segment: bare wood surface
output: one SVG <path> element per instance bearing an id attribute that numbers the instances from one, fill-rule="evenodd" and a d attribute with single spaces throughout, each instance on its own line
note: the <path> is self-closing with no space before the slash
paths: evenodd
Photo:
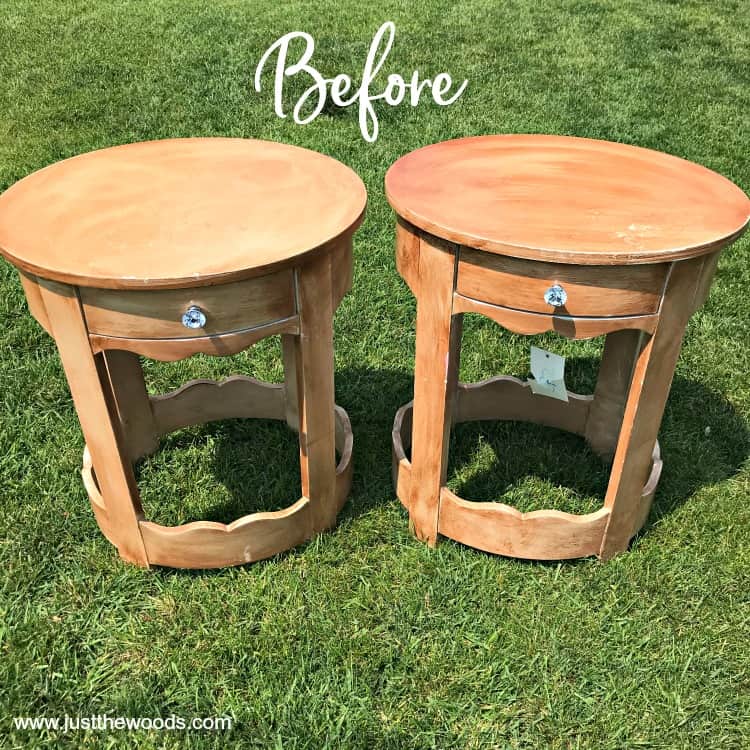
<path id="1" fill-rule="evenodd" d="M 406 455 L 406 451 L 411 448 L 413 424 L 413 401 L 410 401 L 399 409 L 396 413 L 392 430 L 392 479 L 397 497 L 405 508 L 409 509 L 411 497 L 411 475 L 412 467 L 411 462 Z"/>
<path id="2" fill-rule="evenodd" d="M 399 217 L 396 226 L 396 239 L 395 244 L 396 264 L 399 273 L 416 296 L 419 291 L 419 250 L 420 242 L 418 230 Z"/>
<path id="3" fill-rule="evenodd" d="M 624 329 L 636 329 L 651 331 L 655 327 L 658 315 L 654 314 L 638 316 L 589 318 L 527 312 L 494 305 L 471 299 L 459 294 L 454 294 L 454 312 L 465 312 L 481 314 L 493 320 L 512 332 L 527 335 L 533 335 L 553 331 L 572 339 L 586 339 Z"/>
<path id="4" fill-rule="evenodd" d="M 720 251 L 705 257 L 700 273 L 700 280 L 695 295 L 693 312 L 697 311 L 704 303 L 708 296 L 718 264 L 720 257 Z"/>
<path id="5" fill-rule="evenodd" d="M 221 285 L 188 289 L 152 290 L 121 290 L 81 288 L 80 293 L 89 333 L 126 338 L 194 338 L 198 336 L 214 336 L 260 326 L 295 315 L 293 271 L 285 270 L 256 278 Z M 190 306 L 198 306 L 206 316 L 206 326 L 201 329 L 189 329 L 182 324 L 182 316 Z"/>
<path id="6" fill-rule="evenodd" d="M 48 334 L 52 335 L 52 330 L 42 299 L 41 292 L 38 285 L 38 280 L 33 276 L 20 272 L 19 274 L 21 282 L 31 314 Z"/>
<path id="7" fill-rule="evenodd" d="M 353 280 L 353 254 L 352 250 L 353 240 L 352 236 L 348 235 L 334 244 L 330 254 L 332 273 L 332 307 L 335 311 L 346 294 L 351 291 Z"/>
<path id="8" fill-rule="evenodd" d="M 327 156 L 295 146 L 259 140 L 224 138 L 187 138 L 135 143 L 96 151 L 60 161 L 19 181 L 0 196 L 0 252 L 18 267 L 42 277 L 96 288 L 184 288 L 236 281 L 298 264 L 304 257 L 328 252 L 341 238 L 353 234 L 363 219 L 367 195 L 361 179 L 349 168 Z"/>
<path id="9" fill-rule="evenodd" d="M 581 138 L 545 135 L 493 135 L 457 139 L 427 146 L 405 155 L 390 168 L 385 178 L 386 196 L 398 215 L 425 231 L 452 242 L 501 255 L 562 263 L 605 265 L 661 262 L 687 258 L 718 250 L 734 241 L 744 230 L 750 218 L 750 201 L 742 190 L 717 173 L 674 156 L 628 145 Z"/>
<path id="10" fill-rule="evenodd" d="M 174 361 L 187 358 L 199 353 L 217 356 L 226 356 L 240 352 L 262 339 L 272 335 L 289 333 L 293 334 L 299 332 L 299 319 L 297 315 L 264 325 L 218 336 L 201 336 L 193 338 L 167 339 L 136 339 L 94 334 L 90 335 L 92 349 L 96 352 L 111 349 L 116 349 L 128 351 L 161 361 Z"/>
<path id="11" fill-rule="evenodd" d="M 158 434 L 151 403 L 146 388 L 142 367 L 138 356 L 127 351 L 111 350 L 102 354 L 123 433 L 130 460 L 152 453 L 158 446 Z"/>
<path id="12" fill-rule="evenodd" d="M 439 533 L 461 542 L 492 553 L 531 559 L 567 559 L 599 554 L 610 510 L 605 507 L 591 514 L 577 515 L 558 511 L 542 510 L 524 514 L 502 503 L 466 501 L 442 486 L 439 510 Z M 505 419 L 530 421 L 583 434 L 593 397 L 568 393 L 568 403 L 532 394 L 527 385 L 513 378 L 497 377 L 484 382 L 458 385 L 454 422 L 482 419 Z M 413 486 L 413 466 L 406 453 L 411 448 L 413 401 L 397 410 L 392 433 L 393 461 L 393 479 L 397 497 L 408 510 Z M 658 442 L 653 447 L 650 473 L 639 498 L 636 530 L 645 523 L 648 506 L 653 498 L 661 474 L 662 464 Z"/>
<path id="13" fill-rule="evenodd" d="M 102 498 L 100 490 L 95 480 L 92 461 L 88 447 L 85 445 L 84 449 L 81 473 L 84 486 L 87 492 L 94 515 L 100 530 L 108 541 L 115 546 L 117 536 Z"/>
<path id="14" fill-rule="evenodd" d="M 335 488 L 335 446 L 334 401 L 332 277 L 331 258 L 325 256 L 297 269 L 297 287 L 300 333 L 295 339 L 294 360 L 297 371 L 297 391 L 298 401 L 302 495 L 310 500 L 312 531 L 320 531 L 332 527 L 336 517 Z"/>
<path id="15" fill-rule="evenodd" d="M 441 241 L 420 238 L 419 259 L 419 279 L 420 289 L 417 301 L 417 328 L 412 451 L 413 474 L 409 507 L 410 521 L 416 536 L 434 546 L 437 538 L 440 487 L 444 484 L 447 464 L 448 438 L 451 424 L 452 400 L 456 390 L 462 318 L 453 314 L 452 304 L 455 268 L 455 247 Z"/>
<path id="16" fill-rule="evenodd" d="M 281 338 L 281 344 L 284 374 L 284 387 L 286 418 L 287 423 L 290 427 L 299 432 L 299 407 L 300 403 L 298 385 L 297 346 L 296 337 L 285 333 Z"/>
<path id="17" fill-rule="evenodd" d="M 280 511 L 249 514 L 229 524 L 201 521 L 170 527 L 142 520 L 140 526 L 149 563 L 171 567 L 209 568 L 246 563 L 276 554 L 309 538 L 312 526 L 309 516 L 310 502 L 304 497 L 290 507 Z M 240 375 L 220 383 L 212 381 L 194 381 L 171 393 L 153 398 L 158 413 L 162 405 L 160 429 L 175 429 L 193 424 L 200 415 L 209 421 L 226 417 L 226 401 L 233 398 L 248 411 L 243 416 L 261 418 L 284 419 L 283 386 L 260 382 Z M 337 513 L 345 503 L 351 487 L 353 434 L 347 414 L 341 407 L 335 406 L 335 441 L 339 459 L 336 467 L 334 504 Z M 114 543 L 116 530 L 103 502 L 87 446 L 84 451 L 82 475 L 97 521 L 104 535 Z M 191 407 L 199 397 L 204 401 L 199 414 Z"/>
<path id="18" fill-rule="evenodd" d="M 219 382 L 205 379 L 189 381 L 170 393 L 150 397 L 156 426 L 158 434 L 165 434 L 184 427 L 220 420 L 238 418 L 283 419 L 285 409 L 284 386 L 266 383 L 247 376 L 236 375 Z"/>
<path id="19" fill-rule="evenodd" d="M 205 521 L 198 521 L 175 527 L 165 527 L 145 520 L 141 524 L 141 530 L 150 562 L 155 565 L 184 568 L 215 568 L 252 562 L 272 556 L 299 544 L 308 538 L 310 505 L 307 498 L 302 498 L 292 506 L 280 511 L 250 514 L 227 525 Z"/>
<path id="20" fill-rule="evenodd" d="M 568 402 L 533 393 L 528 383 L 510 376 L 497 376 L 487 380 L 470 384 L 459 383 L 455 401 L 454 422 L 494 420 L 526 421 L 583 435 L 592 403 L 592 396 L 580 395 L 567 391 Z"/>
<path id="21" fill-rule="evenodd" d="M 647 512 L 641 505 L 641 489 L 649 474 L 652 453 L 670 388 L 686 325 L 700 293 L 703 258 L 674 264 L 666 290 L 657 327 L 654 333 L 640 350 L 634 369 L 614 458 L 605 504 L 612 511 L 600 552 L 601 559 L 608 559 L 617 553 L 625 550 L 638 522 Z"/>
<path id="22" fill-rule="evenodd" d="M 585 430 L 586 438 L 593 450 L 606 458 L 612 458 L 617 443 L 634 366 L 641 349 L 649 338 L 644 332 L 635 330 L 622 330 L 608 334 L 606 338 L 593 399 Z"/>
<path id="23" fill-rule="evenodd" d="M 94 465 L 100 478 L 104 506 L 110 519 L 114 542 L 122 558 L 147 568 L 148 562 L 138 523 L 142 516 L 139 496 L 102 356 L 92 354 L 78 298 L 73 288 L 45 280 L 40 287 L 43 302 L 49 318 L 81 426 Z"/>
<path id="24" fill-rule="evenodd" d="M 590 556 L 598 552 L 604 530 L 610 511 L 604 507 L 591 514 L 577 515 L 554 510 L 540 510 L 527 513 L 522 513 L 508 505 L 491 502 L 466 502 L 444 487 L 441 491 L 441 508 L 438 532 L 457 541 L 491 553 L 528 559 L 549 560 L 567 559 Z"/>
<path id="25" fill-rule="evenodd" d="M 496 305 L 539 313 L 594 317 L 612 317 L 653 314 L 658 310 L 669 264 L 632 265 L 627 267 L 597 266 L 579 266 L 557 263 L 545 263 L 496 255 L 468 248 L 460 248 L 456 291 L 464 296 Z M 554 283 L 563 286 L 567 295 L 566 305 L 556 309 L 545 301 L 544 294 Z"/>

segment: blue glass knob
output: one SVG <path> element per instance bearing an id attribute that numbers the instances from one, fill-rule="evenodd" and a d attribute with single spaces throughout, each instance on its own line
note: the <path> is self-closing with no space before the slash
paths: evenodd
<path id="1" fill-rule="evenodd" d="M 547 289 L 544 295 L 544 299 L 546 303 L 554 307 L 561 307 L 565 305 L 567 301 L 567 294 L 563 287 L 558 284 L 556 284 Z"/>
<path id="2" fill-rule="evenodd" d="M 189 329 L 201 329 L 205 327 L 207 320 L 203 311 L 197 306 L 194 305 L 189 307 L 182 317 L 182 324 Z"/>

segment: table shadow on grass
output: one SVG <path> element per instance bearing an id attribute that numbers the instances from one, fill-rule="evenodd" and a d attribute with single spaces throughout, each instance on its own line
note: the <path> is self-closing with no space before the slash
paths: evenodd
<path id="1" fill-rule="evenodd" d="M 137 472 L 147 518 L 168 526 L 201 519 L 227 523 L 248 513 L 282 509 L 300 498 L 298 438 L 282 421 L 235 419 L 184 429 L 165 438 L 158 453 L 140 463 Z M 601 507 L 611 468 L 593 452 L 581 437 L 558 430 L 522 422 L 489 421 L 456 425 L 451 433 L 447 483 L 454 492 L 469 501 L 501 501 L 525 511 L 548 507 L 575 513 L 589 513 Z M 678 376 L 674 382 L 659 437 L 665 466 L 647 526 L 672 512 L 703 486 L 715 484 L 735 474 L 750 451 L 750 440 L 745 422 L 725 398 L 697 382 Z M 391 430 L 394 412 L 413 396 L 411 371 L 363 368 L 343 368 L 336 373 L 337 400 L 349 413 L 354 435 L 354 476 L 351 494 L 338 519 L 354 519 L 385 504 L 397 502 L 391 480 Z M 599 361 L 593 359 L 570 360 L 570 367 L 587 386 L 594 382 Z"/>
<path id="2" fill-rule="evenodd" d="M 560 430 L 522 422 L 479 422 L 455 425 L 451 435 L 447 484 L 458 496 L 471 501 L 501 501 L 523 512 L 546 508 L 581 514 L 595 511 L 601 507 L 607 488 L 611 466 L 590 449 L 583 438 Z M 659 434 L 659 440 L 664 467 L 650 514 L 644 529 L 674 511 L 702 487 L 716 484 L 736 474 L 750 451 L 750 437 L 745 421 L 725 397 L 692 380 L 676 375 Z M 587 367 L 586 361 L 578 361 L 578 369 Z M 599 364 L 592 359 L 590 365 L 595 370 Z"/>

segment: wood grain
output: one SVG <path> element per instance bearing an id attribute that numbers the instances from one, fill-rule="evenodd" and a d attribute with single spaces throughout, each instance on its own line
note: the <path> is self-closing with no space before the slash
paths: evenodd
<path id="1" fill-rule="evenodd" d="M 420 243 L 418 230 L 399 218 L 396 227 L 396 240 L 395 244 L 396 264 L 399 273 L 414 294 L 418 295 L 419 283 L 419 249 Z"/>
<path id="2" fill-rule="evenodd" d="M 270 557 L 299 544 L 308 539 L 310 504 L 308 498 L 300 498 L 294 505 L 280 511 L 249 514 L 227 525 L 206 521 L 198 521 L 175 527 L 165 527 L 146 520 L 140 524 L 146 550 L 151 564 L 156 565 L 193 569 L 214 568 L 247 563 Z"/>
<path id="3" fill-rule="evenodd" d="M 508 256 L 561 263 L 602 265 L 664 262 L 716 251 L 734 241 L 746 228 L 750 215 L 750 199 L 726 178 L 701 166 L 667 154 L 623 144 L 572 137 L 536 135 L 497 135 L 464 138 L 426 146 L 402 157 L 389 170 L 385 178 L 386 196 L 398 215 L 423 230 L 457 244 Z"/>
<path id="4" fill-rule="evenodd" d="M 293 361 L 296 368 L 300 447 L 300 460 L 302 495 L 310 499 L 312 530 L 317 532 L 330 528 L 335 523 L 337 510 L 335 499 L 335 453 L 332 284 L 331 257 L 323 256 L 297 269 L 297 288 L 300 329 L 299 335 L 295 337 Z"/>
<path id="5" fill-rule="evenodd" d="M 481 314 L 493 320 L 512 332 L 527 335 L 534 335 L 552 331 L 572 339 L 586 339 L 624 329 L 637 329 L 651 332 L 657 324 L 658 314 L 637 316 L 588 318 L 527 312 L 481 302 L 455 293 L 453 308 L 455 312 Z"/>
<path id="6" fill-rule="evenodd" d="M 138 356 L 130 352 L 117 350 L 110 350 L 102 354 L 114 401 L 116 407 L 129 457 L 131 461 L 154 452 L 157 448 L 159 431 L 156 424 L 151 401 L 146 389 L 142 367 Z"/>
<path id="7" fill-rule="evenodd" d="M 648 511 L 642 507 L 641 489 L 649 474 L 653 447 L 656 441 L 686 326 L 701 291 L 703 266 L 705 262 L 713 263 L 710 257 L 675 263 L 669 279 L 657 327 L 652 335 L 639 350 L 626 403 L 604 506 L 612 510 L 600 552 L 601 559 L 607 559 L 625 550 L 631 537 L 637 530 L 636 524 Z"/>
<path id="8" fill-rule="evenodd" d="M 276 554 L 309 538 L 312 525 L 309 500 L 303 497 L 290 507 L 280 511 L 249 514 L 229 524 L 199 521 L 175 527 L 167 527 L 148 521 L 139 521 L 149 563 L 158 565 L 189 568 L 212 568 L 246 563 Z M 194 424 L 235 416 L 278 419 L 285 419 L 284 386 L 262 382 L 245 376 L 234 376 L 222 382 L 200 380 L 187 383 L 176 391 L 151 398 L 159 431 L 165 432 Z M 347 414 L 341 407 L 335 406 L 335 443 L 339 458 L 335 471 L 334 505 L 337 513 L 343 506 L 351 488 L 353 435 Z M 82 474 L 95 516 L 104 535 L 115 544 L 117 528 L 102 499 L 89 451 L 87 446 L 84 450 Z"/>
<path id="9" fill-rule="evenodd" d="M 406 451 L 411 448 L 411 444 L 413 425 L 413 400 L 398 409 L 396 413 L 391 434 L 392 444 L 392 479 L 397 497 L 405 508 L 409 509 L 411 494 L 411 472 L 412 468 L 411 461 L 407 458 Z"/>
<path id="10" fill-rule="evenodd" d="M 413 473 L 409 506 L 410 522 L 417 537 L 434 546 L 437 540 L 440 488 L 445 482 L 449 430 L 451 425 L 452 400 L 456 390 L 462 318 L 452 314 L 452 297 L 456 259 L 454 246 L 435 239 L 420 238 L 419 261 L 419 279 L 420 289 L 417 300 L 417 324 L 412 451 Z"/>
<path id="11" fill-rule="evenodd" d="M 40 285 L 42 300 L 48 315 L 84 436 L 94 465 L 100 478 L 103 503 L 111 522 L 112 536 L 122 558 L 145 567 L 148 563 L 138 523 L 143 517 L 139 495 L 103 358 L 92 353 L 79 301 L 74 288 L 45 280 Z"/>
<path id="12" fill-rule="evenodd" d="M 464 500 L 442 486 L 440 498 L 438 529 L 439 533 L 471 546 L 496 554 L 533 559 L 567 559 L 599 554 L 611 510 L 605 507 L 591 514 L 577 515 L 558 511 L 542 510 L 524 514 L 505 504 L 489 502 L 480 503 Z M 478 383 L 459 384 L 455 399 L 454 422 L 488 419 L 528 421 L 585 435 L 589 411 L 595 400 L 590 396 L 580 396 L 568 391 L 568 403 L 533 394 L 527 383 L 511 377 L 499 376 Z M 407 456 L 412 437 L 413 401 L 398 409 L 392 430 L 393 480 L 397 496 L 404 506 L 409 510 L 413 487 L 413 465 Z M 636 530 L 644 524 L 663 467 L 657 441 L 651 454 L 651 470 L 636 502 Z"/>
<path id="13" fill-rule="evenodd" d="M 136 143 L 95 151 L 55 163 L 19 181 L 0 196 L 0 250 L 14 265 L 33 274 L 78 285 L 101 288 L 182 288 L 235 281 L 297 264 L 307 255 L 337 247 L 339 238 L 350 236 L 363 220 L 367 194 L 361 180 L 351 169 L 323 154 L 290 145 L 257 140 L 224 138 L 191 138 Z"/>
<path id="14" fill-rule="evenodd" d="M 90 334 L 91 348 L 96 352 L 112 349 L 118 349 L 136 353 L 149 358 L 164 361 L 177 361 L 200 353 L 217 356 L 226 356 L 238 353 L 266 337 L 278 334 L 296 334 L 299 330 L 299 319 L 297 315 L 252 328 L 216 336 L 201 336 L 193 338 L 166 339 L 128 338 Z"/>
<path id="15" fill-rule="evenodd" d="M 456 291 L 462 295 L 490 304 L 539 313 L 569 316 L 612 317 L 653 314 L 658 310 L 668 270 L 669 264 L 634 265 L 623 269 L 609 266 L 578 266 L 556 263 L 545 263 L 495 255 L 462 247 L 459 257 Z M 544 293 L 554 284 L 562 285 L 568 295 L 564 307 L 556 308 L 544 301 Z"/>
<path id="16" fill-rule="evenodd" d="M 597 553 L 610 512 L 606 507 L 590 514 L 576 515 L 553 510 L 544 510 L 522 513 L 508 505 L 490 502 L 469 502 L 458 497 L 447 488 L 442 488 L 441 493 L 441 508 L 438 532 L 457 541 L 488 552 L 513 557 L 542 560 L 562 560 L 589 556 Z"/>
<path id="17" fill-rule="evenodd" d="M 351 290 L 353 281 L 353 254 L 352 249 L 353 241 L 352 236 L 348 235 L 332 245 L 332 249 L 330 253 L 332 274 L 332 307 L 335 312 L 344 296 Z"/>
<path id="18" fill-rule="evenodd" d="M 89 333 L 124 338 L 163 338 L 174 339 L 221 335 L 264 325 L 296 315 L 293 271 L 286 270 L 260 277 L 216 286 L 174 290 L 120 290 L 81 288 L 80 295 Z M 194 304 L 206 314 L 206 326 L 201 329 L 187 329 L 182 322 L 182 315 Z"/>
<path id="19" fill-rule="evenodd" d="M 497 376 L 480 382 L 469 384 L 459 384 L 455 400 L 454 422 L 493 420 L 526 421 L 545 426 L 560 429 L 580 435 L 584 434 L 593 398 L 588 395 L 579 395 L 568 391 L 568 402 L 534 394 L 529 383 L 510 376 Z"/>
<path id="20" fill-rule="evenodd" d="M 154 396 L 150 399 L 157 433 L 164 434 L 186 427 L 220 420 L 238 418 L 283 419 L 285 411 L 285 394 L 283 385 L 266 383 L 247 376 L 236 375 L 219 382 L 203 379 L 190 381 L 170 393 Z"/>
<path id="21" fill-rule="evenodd" d="M 594 397 L 585 428 L 586 438 L 593 450 L 607 459 L 612 459 L 618 439 L 634 366 L 641 350 L 649 338 L 644 332 L 635 330 L 621 330 L 607 335 L 595 389 Z"/>
<path id="22" fill-rule="evenodd" d="M 26 273 L 20 272 L 19 274 L 22 285 L 30 312 L 40 325 L 48 334 L 52 335 L 52 330 L 44 305 L 38 283 L 38 279 Z"/>

